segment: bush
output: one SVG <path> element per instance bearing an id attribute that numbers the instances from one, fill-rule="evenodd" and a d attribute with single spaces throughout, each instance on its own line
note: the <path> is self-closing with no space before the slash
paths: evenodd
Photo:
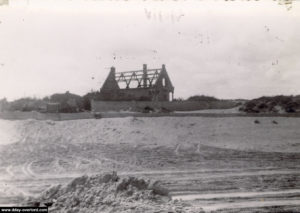
<path id="1" fill-rule="evenodd" d="M 174 98 L 173 101 L 184 101 L 184 99 L 179 97 L 180 98 Z"/>
<path id="2" fill-rule="evenodd" d="M 59 103 L 60 105 L 60 112 L 66 113 L 70 113 L 79 112 L 84 110 L 84 100 L 81 96 L 67 92 L 62 94 L 54 94 L 49 97 L 50 102 Z"/>
<path id="3" fill-rule="evenodd" d="M 8 110 L 13 111 L 40 111 L 43 106 L 44 105 L 45 105 L 44 101 L 40 100 L 42 99 L 30 98 L 20 98 L 22 99 L 18 99 L 7 104 L 8 106 Z"/>
<path id="4" fill-rule="evenodd" d="M 154 112 L 154 109 L 151 107 L 147 106 L 143 109 L 143 113 L 147 113 Z"/>
<path id="5" fill-rule="evenodd" d="M 246 102 L 244 106 L 240 108 L 240 111 L 243 111 L 249 113 L 271 113 L 278 112 L 278 109 L 282 108 L 285 112 L 289 113 L 293 113 L 299 111 L 300 107 L 300 101 L 297 97 L 299 96 L 293 97 L 295 96 L 284 96 L 280 95 L 282 96 L 266 97 L 262 97 L 255 99 Z"/>
<path id="6" fill-rule="evenodd" d="M 202 95 L 194 95 L 196 96 L 192 96 L 187 99 L 189 101 L 218 101 L 218 99 L 214 97 Z"/>
<path id="7" fill-rule="evenodd" d="M 84 110 L 86 110 L 90 111 L 91 109 L 91 101 L 94 100 L 100 100 L 100 92 L 91 92 L 86 94 L 82 97 L 83 99 L 83 106 Z"/>

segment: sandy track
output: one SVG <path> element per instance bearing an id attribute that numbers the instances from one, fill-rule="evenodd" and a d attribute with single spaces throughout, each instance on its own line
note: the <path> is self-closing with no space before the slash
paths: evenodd
<path id="1" fill-rule="evenodd" d="M 200 177 L 220 177 L 241 176 L 249 176 L 254 175 L 252 176 L 263 175 L 284 174 L 300 174 L 300 170 L 294 169 L 286 170 L 278 169 L 272 168 L 274 169 L 254 170 L 247 170 L 247 171 L 239 169 L 231 170 L 230 171 L 223 169 L 225 170 L 193 170 L 189 170 L 181 171 L 183 170 L 175 171 L 177 170 L 157 171 L 150 171 L 128 172 L 121 172 L 118 174 L 123 175 L 141 175 L 164 178 L 164 177 L 168 178 L 171 176 L 180 176 L 183 178 L 175 178 L 179 180 L 181 180 L 179 179 L 185 180 L 185 178 L 181 176 L 187 176 L 191 177 L 187 179 L 192 179 L 193 177 L 197 178 L 197 175 L 200 175 Z"/>
<path id="2" fill-rule="evenodd" d="M 173 194 L 172 199 L 191 200 L 201 200 L 218 199 L 223 198 L 221 199 L 232 198 L 241 198 L 258 197 L 267 196 L 280 195 L 285 196 L 283 195 L 297 194 L 298 197 L 300 194 L 300 189 L 293 189 L 291 190 L 269 191 L 257 192 L 238 192 L 224 193 L 204 194 L 198 194 L 174 195 Z"/>
<path id="3" fill-rule="evenodd" d="M 87 174 L 94 174 L 102 172 L 115 170 L 121 175 L 132 175 L 161 180 L 170 189 L 173 196 L 183 196 L 180 198 L 199 198 L 195 201 L 189 201 L 196 205 L 202 206 L 209 211 L 217 209 L 265 206 L 277 204 L 288 205 L 300 205 L 295 199 L 294 195 L 299 197 L 300 181 L 300 171 L 298 166 L 300 162 L 299 141 L 299 128 L 300 118 L 276 118 L 279 124 L 275 126 L 271 122 L 274 118 L 194 118 L 190 117 L 178 118 L 169 118 L 132 118 L 66 121 L 49 123 L 42 121 L 26 121 L 18 122 L 18 126 L 21 130 L 10 137 L 6 135 L 7 141 L 13 141 L 16 136 L 20 137 L 19 143 L 6 145 L 0 154 L 1 171 L 0 184 L 5 190 L 0 191 L 0 204 L 20 203 L 26 195 L 36 195 L 52 185 L 68 183 L 72 178 Z M 255 125 L 253 119 L 260 119 L 261 125 Z M 260 201 L 263 196 L 265 202 Z"/>
<path id="4" fill-rule="evenodd" d="M 163 182 L 175 181 L 177 187 L 182 187 L 182 190 L 171 192 L 173 199 L 192 200 L 198 200 L 198 205 L 204 206 L 204 209 L 213 210 L 220 208 L 241 208 L 241 206 L 247 207 L 255 204 L 253 201 L 247 206 L 245 201 L 243 205 L 238 205 L 241 201 L 234 201 L 235 205 L 230 205 L 233 203 L 231 202 L 216 201 L 216 199 L 252 198 L 259 200 L 259 198 L 277 195 L 284 197 L 288 195 L 298 193 L 298 197 L 300 194 L 300 189 L 290 190 L 266 191 L 249 192 L 245 191 L 234 192 L 206 193 L 194 191 L 184 191 L 187 183 L 193 184 L 193 180 L 200 180 L 204 178 L 211 178 L 213 177 L 218 178 L 234 176 L 246 176 L 244 177 L 263 175 L 286 175 L 291 174 L 300 176 L 300 172 L 295 170 L 279 170 L 271 169 L 266 171 L 264 170 L 243 171 L 239 170 L 200 170 L 196 171 L 194 170 L 178 171 L 174 170 L 164 171 L 151 171 L 129 172 L 121 172 L 120 176 L 133 175 L 147 177 L 154 179 L 159 179 Z M 39 175 L 34 171 L 32 171 L 32 167 L 33 162 L 25 163 L 21 168 L 23 175 L 24 175 L 22 179 L 12 179 L 2 180 L 1 182 L 12 186 L 8 191 L 12 192 L 17 188 L 23 195 L 37 195 L 48 187 L 55 184 L 62 183 L 66 183 L 72 179 L 72 178 L 80 176 L 82 174 L 69 174 L 65 173 L 57 174 L 43 174 Z M 20 167 L 9 166 L 6 169 L 8 175 L 16 175 L 15 171 L 20 169 Z M 199 200 L 212 200 L 215 205 L 199 202 Z M 270 202 L 259 203 L 259 206 L 267 206 L 272 204 L 271 200 Z M 283 204 L 288 205 L 289 201 L 284 201 Z M 290 204 L 295 205 L 295 201 L 291 201 Z M 183 185 L 181 182 L 184 181 Z"/>
<path id="5" fill-rule="evenodd" d="M 235 209 L 239 209 L 238 213 L 239 212 L 246 212 L 242 209 L 249 208 L 259 208 L 264 207 L 283 206 L 283 207 L 290 206 L 299 206 L 295 212 L 299 212 L 300 208 L 300 205 L 299 200 L 285 200 L 277 199 L 279 200 L 265 201 L 252 201 L 238 202 L 224 203 L 204 204 L 197 204 L 203 208 L 205 212 L 209 212 L 219 210 L 224 210 L 221 212 L 229 212 L 227 213 L 234 212 L 231 210 Z"/>

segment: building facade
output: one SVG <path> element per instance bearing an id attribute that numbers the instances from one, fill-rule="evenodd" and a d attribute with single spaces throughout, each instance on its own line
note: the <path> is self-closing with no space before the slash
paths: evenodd
<path id="1" fill-rule="evenodd" d="M 147 65 L 145 63 L 142 70 L 121 72 L 116 72 L 116 69 L 112 66 L 109 74 L 100 91 L 100 100 L 107 101 L 169 101 L 173 100 L 174 94 L 174 88 L 166 70 L 165 65 L 162 65 L 162 67 L 157 69 L 147 69 Z"/>

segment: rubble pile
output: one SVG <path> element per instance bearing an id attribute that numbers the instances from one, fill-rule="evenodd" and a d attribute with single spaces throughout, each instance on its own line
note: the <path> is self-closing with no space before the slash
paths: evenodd
<path id="1" fill-rule="evenodd" d="M 127 212 L 133 213 L 142 212 L 149 213 L 158 212 L 165 213 L 188 212 L 201 212 L 201 208 L 196 209 L 191 206 L 180 201 L 172 201 L 170 197 L 167 189 L 161 186 L 160 182 L 156 181 L 144 180 L 143 178 L 129 177 L 120 178 L 115 172 L 100 175 L 86 176 L 76 178 L 66 185 L 57 185 L 50 188 L 43 193 L 39 197 L 27 199 L 26 206 L 49 206 L 49 212 L 85 213 L 100 212 L 106 213 L 111 212 Z"/>

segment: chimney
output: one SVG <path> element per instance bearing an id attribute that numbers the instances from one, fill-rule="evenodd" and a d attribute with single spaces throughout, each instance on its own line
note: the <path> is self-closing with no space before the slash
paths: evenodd
<path id="1" fill-rule="evenodd" d="M 162 64 L 162 70 L 166 71 L 165 64 Z"/>
<path id="2" fill-rule="evenodd" d="M 111 67 L 110 71 L 110 75 L 116 76 L 115 75 L 115 67 Z"/>
<path id="3" fill-rule="evenodd" d="M 146 88 L 147 86 L 147 64 L 143 64 L 143 87 Z"/>

